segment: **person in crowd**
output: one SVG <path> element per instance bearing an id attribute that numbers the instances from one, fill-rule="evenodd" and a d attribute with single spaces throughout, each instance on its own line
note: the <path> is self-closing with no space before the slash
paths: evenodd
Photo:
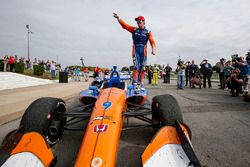
<path id="1" fill-rule="evenodd" d="M 50 72 L 51 64 L 49 60 L 48 59 L 45 65 L 47 67 L 45 68 L 46 72 Z"/>
<path id="2" fill-rule="evenodd" d="M 244 94 L 242 95 L 246 96 L 247 96 L 247 95 L 249 91 L 248 88 L 249 90 L 250 80 L 250 58 L 248 57 L 247 56 L 245 61 L 244 62 L 244 57 L 240 57 L 240 59 L 238 62 L 236 59 L 236 64 L 240 65 L 239 66 L 240 74 L 242 76 L 243 80 L 243 84 Z"/>
<path id="3" fill-rule="evenodd" d="M 228 79 L 229 81 L 230 79 L 230 87 L 233 98 L 235 96 L 240 96 L 238 95 L 242 92 L 243 78 L 240 74 L 240 70 L 237 68 L 235 68 L 232 73 Z"/>
<path id="4" fill-rule="evenodd" d="M 84 81 L 87 82 L 89 78 L 89 72 L 88 67 L 84 67 L 83 69 L 83 73 Z"/>
<path id="5" fill-rule="evenodd" d="M 152 84 L 153 86 L 158 85 L 158 80 L 159 70 L 156 64 L 154 64 L 154 66 L 152 70 L 153 77 Z"/>
<path id="6" fill-rule="evenodd" d="M 5 55 L 4 58 L 4 72 L 6 72 L 8 68 L 8 59 L 9 59 L 8 55 Z"/>
<path id="7" fill-rule="evenodd" d="M 225 87 L 225 82 L 224 78 L 225 80 L 224 74 L 225 60 L 226 59 L 222 58 L 220 59 L 219 70 L 219 75 L 220 85 L 220 89 L 224 89 Z"/>
<path id="8" fill-rule="evenodd" d="M 53 60 L 50 67 L 51 73 L 52 80 L 53 79 L 57 78 L 56 77 L 56 65 L 54 61 Z"/>
<path id="9" fill-rule="evenodd" d="M 34 65 L 38 65 L 38 61 L 37 58 L 35 58 L 33 64 Z"/>
<path id="10" fill-rule="evenodd" d="M 156 51 L 156 46 L 151 31 L 147 30 L 145 26 L 145 19 L 143 16 L 139 16 L 135 18 L 138 27 L 134 27 L 130 25 L 129 25 L 123 20 L 119 18 L 118 14 L 114 13 L 113 14 L 113 15 L 118 21 L 122 27 L 131 33 L 132 33 L 133 44 L 132 53 L 132 57 L 134 65 L 138 71 L 139 72 L 136 72 L 138 76 L 136 78 L 137 78 L 136 82 L 140 84 L 144 75 L 144 70 L 143 70 L 146 64 L 147 57 L 147 42 L 149 41 L 151 45 L 152 51 L 152 55 L 155 55 Z M 135 79 L 135 78 L 133 79 L 134 81 Z"/>
<path id="11" fill-rule="evenodd" d="M 31 64 L 30 58 L 29 60 L 28 58 L 25 62 L 25 65 L 27 69 L 32 69 Z"/>
<path id="12" fill-rule="evenodd" d="M 230 79 L 227 79 L 231 76 L 233 69 L 234 71 L 234 67 L 233 67 L 231 62 L 229 59 L 225 64 L 224 71 L 224 75 L 225 85 L 225 89 L 228 89 L 229 87 L 230 81 L 231 83 Z"/>
<path id="13" fill-rule="evenodd" d="M 78 67 L 76 67 L 74 71 L 75 77 L 74 76 L 75 81 L 80 81 L 80 68 Z"/>
<path id="14" fill-rule="evenodd" d="M 168 63 L 167 66 L 164 68 L 166 80 L 166 83 L 170 84 L 170 74 L 172 70 L 172 69 L 169 65 Z"/>
<path id="15" fill-rule="evenodd" d="M 106 69 L 104 68 L 102 68 L 102 78 L 105 79 L 105 78 L 106 74 L 105 76 L 106 72 Z"/>
<path id="16" fill-rule="evenodd" d="M 198 85 L 200 89 L 202 85 L 202 81 L 198 72 L 196 73 L 195 74 L 192 78 L 191 83 L 192 88 L 195 88 L 195 85 Z"/>
<path id="17" fill-rule="evenodd" d="M 191 88 L 191 81 L 189 80 L 190 76 L 189 78 L 189 72 L 190 68 L 189 70 L 190 65 L 190 61 L 188 61 L 186 62 L 185 73 L 185 78 L 186 78 L 185 82 L 186 82 L 185 86 L 188 86 L 188 84 Z"/>
<path id="18" fill-rule="evenodd" d="M 206 80 L 208 80 L 208 85 L 210 89 L 212 87 L 211 82 L 211 77 L 213 73 L 212 67 L 210 63 L 208 63 L 208 58 L 206 58 L 201 62 L 200 67 L 201 65 L 201 72 L 203 76 L 203 87 L 206 88 Z"/>
<path id="19" fill-rule="evenodd" d="M 18 56 L 16 55 L 14 57 L 16 63 L 18 60 Z"/>
<path id="20" fill-rule="evenodd" d="M 10 72 L 13 72 L 13 70 L 15 63 L 15 58 L 12 56 L 11 55 L 8 59 L 8 63 L 10 67 Z"/>
<path id="21" fill-rule="evenodd" d="M 196 76 L 197 78 L 196 73 L 199 77 L 200 79 L 199 73 L 198 75 L 198 70 L 199 70 L 197 65 L 196 65 L 194 60 L 192 60 L 190 65 L 189 68 L 189 82 L 190 80 L 189 85 L 191 88 L 193 78 Z"/>
<path id="22" fill-rule="evenodd" d="M 176 70 L 178 74 L 177 84 L 177 88 L 180 89 L 184 89 L 184 83 L 185 71 L 186 65 L 185 67 L 184 61 L 178 61 L 177 65 L 177 69 Z"/>
<path id="23" fill-rule="evenodd" d="M 97 65 L 94 70 L 93 78 L 99 77 L 99 67 Z"/>
<path id="24" fill-rule="evenodd" d="M 148 71 L 147 69 L 148 74 L 147 72 L 148 76 L 148 84 L 151 84 L 152 82 L 152 66 L 148 66 Z"/>

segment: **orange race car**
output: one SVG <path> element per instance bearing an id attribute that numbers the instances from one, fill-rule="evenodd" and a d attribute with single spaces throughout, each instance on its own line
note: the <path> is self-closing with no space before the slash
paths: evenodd
<path id="1" fill-rule="evenodd" d="M 190 142 L 191 138 L 191 132 L 187 125 L 184 124 L 181 111 L 177 101 L 172 95 L 161 95 L 153 97 L 150 109 L 144 105 L 147 98 L 147 92 L 143 85 L 133 85 L 127 86 L 123 78 L 120 77 L 115 66 L 108 80 L 104 80 L 100 88 L 92 85 L 89 89 L 80 93 L 80 100 L 83 104 L 81 108 L 76 108 L 71 111 L 66 111 L 65 103 L 62 99 L 48 97 L 37 99 L 28 107 L 23 116 L 20 125 L 18 129 L 9 133 L 5 138 L 0 149 L 0 165 L 4 167 L 18 167 L 22 166 L 37 167 L 47 167 L 56 166 L 57 158 L 53 148 L 62 136 L 64 130 L 84 130 L 82 129 L 75 129 L 69 126 L 75 123 L 87 119 L 88 123 L 83 139 L 78 152 L 74 166 L 78 167 L 111 167 L 115 166 L 118 144 L 122 130 L 151 126 L 158 131 L 141 156 L 142 164 L 143 167 L 160 167 L 169 166 L 174 167 L 201 166 L 194 152 Z M 130 117 L 136 118 L 145 122 L 143 125 L 135 126 L 123 125 L 124 119 Z"/>

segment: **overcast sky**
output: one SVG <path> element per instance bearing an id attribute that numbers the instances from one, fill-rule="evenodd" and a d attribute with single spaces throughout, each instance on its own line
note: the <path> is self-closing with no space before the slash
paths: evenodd
<path id="1" fill-rule="evenodd" d="M 115 12 L 128 23 L 135 26 L 134 18 L 139 15 L 143 15 L 146 20 L 146 28 L 152 31 L 157 47 L 157 56 L 151 56 L 151 48 L 148 44 L 148 64 L 169 64 L 175 67 L 179 56 L 186 61 L 194 59 L 199 64 L 206 56 L 213 65 L 222 57 L 229 59 L 231 55 L 237 53 L 243 56 L 250 48 L 250 0 L 162 0 L 160 1 L 154 0 L 60 0 L 0 0 L 0 58 L 7 54 L 27 57 L 27 30 L 25 25 L 29 23 L 31 30 L 35 33 L 30 36 L 30 55 L 32 60 L 35 58 L 47 60 L 56 60 L 64 66 L 66 65 L 81 64 L 80 59 L 82 56 L 86 65 L 96 65 L 108 67 L 115 65 L 119 67 L 132 64 L 131 55 L 132 39 L 130 33 L 122 29 L 118 23 L 113 17 L 112 13 Z"/>

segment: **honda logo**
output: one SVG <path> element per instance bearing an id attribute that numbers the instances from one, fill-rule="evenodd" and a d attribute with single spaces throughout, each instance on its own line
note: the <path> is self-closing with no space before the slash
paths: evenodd
<path id="1" fill-rule="evenodd" d="M 106 132 L 108 129 L 108 125 L 107 124 L 103 124 L 101 125 L 95 125 L 94 128 L 94 132 L 98 132 L 96 133 L 101 132 Z"/>

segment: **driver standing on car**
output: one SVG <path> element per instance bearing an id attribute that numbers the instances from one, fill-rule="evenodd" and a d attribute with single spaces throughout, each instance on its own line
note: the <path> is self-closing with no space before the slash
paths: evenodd
<path id="1" fill-rule="evenodd" d="M 130 25 L 129 25 L 123 20 L 119 18 L 118 14 L 114 13 L 113 14 L 113 15 L 118 21 L 123 28 L 132 33 L 133 44 L 132 53 L 133 62 L 135 66 L 138 71 L 138 73 L 136 77 L 139 84 L 141 82 L 144 74 L 143 68 L 146 64 L 147 57 L 147 43 L 149 39 L 150 44 L 152 48 L 152 55 L 155 55 L 156 50 L 156 46 L 151 31 L 147 30 L 145 27 L 145 19 L 143 16 L 139 16 L 135 18 L 135 20 L 137 23 L 138 27 L 134 27 Z M 134 80 L 136 80 L 135 77 Z"/>

